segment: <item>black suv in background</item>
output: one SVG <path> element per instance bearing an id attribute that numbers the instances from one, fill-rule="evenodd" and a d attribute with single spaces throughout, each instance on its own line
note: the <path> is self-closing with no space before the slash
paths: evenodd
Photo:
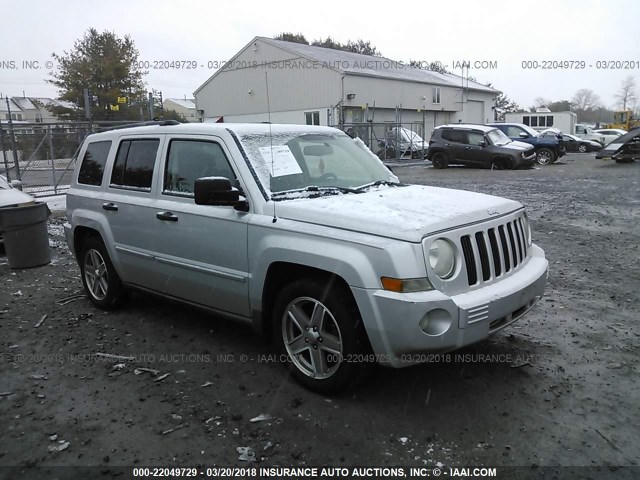
<path id="1" fill-rule="evenodd" d="M 542 136 L 534 129 L 524 124 L 516 123 L 495 123 L 487 125 L 499 129 L 508 137 L 513 140 L 530 144 L 534 147 L 536 155 L 537 163 L 541 165 L 547 165 L 552 163 L 565 154 L 565 149 L 562 144 L 562 136 Z"/>
<path id="2" fill-rule="evenodd" d="M 445 168 L 451 164 L 458 164 L 488 168 L 505 169 L 528 168 L 535 162 L 536 158 L 533 147 L 519 142 L 514 142 L 498 129 L 494 127 L 471 124 L 454 124 L 440 126 L 435 129 L 429 142 L 429 146 L 426 158 L 432 162 L 434 168 Z"/>

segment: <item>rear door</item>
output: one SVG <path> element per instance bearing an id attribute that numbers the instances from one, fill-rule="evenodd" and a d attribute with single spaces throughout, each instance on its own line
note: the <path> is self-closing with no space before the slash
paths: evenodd
<path id="1" fill-rule="evenodd" d="M 120 138 L 115 159 L 110 172 L 101 207 L 107 219 L 114 241 L 114 246 L 121 271 L 122 281 L 154 290 L 158 289 L 158 266 L 154 260 L 154 224 L 152 217 L 156 209 L 154 195 L 157 188 L 154 174 L 164 140 L 164 135 L 139 135 L 130 137 L 126 136 Z"/>
<path id="2" fill-rule="evenodd" d="M 455 163 L 467 163 L 471 162 L 469 153 L 470 147 L 468 143 L 467 131 L 460 129 L 444 129 L 442 136 L 445 141 L 445 146 L 451 158 L 455 159 Z"/>
<path id="3" fill-rule="evenodd" d="M 169 295 L 228 313 L 245 317 L 250 317 L 248 294 L 248 258 L 247 245 L 248 223 L 251 213 L 237 211 L 231 206 L 196 205 L 194 201 L 194 180 L 204 177 L 227 177 L 238 187 L 243 188 L 232 165 L 229 149 L 221 138 L 213 136 L 168 135 L 158 178 L 159 187 L 158 200 L 153 210 L 148 212 L 148 218 L 154 225 L 156 259 L 163 267 L 161 291 Z"/>

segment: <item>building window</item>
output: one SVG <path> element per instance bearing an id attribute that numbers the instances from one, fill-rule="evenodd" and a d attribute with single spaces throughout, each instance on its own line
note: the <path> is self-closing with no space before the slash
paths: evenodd
<path id="1" fill-rule="evenodd" d="M 38 123 L 42 123 L 43 121 L 43 117 L 41 113 L 36 113 L 35 116 L 35 122 Z"/>
<path id="2" fill-rule="evenodd" d="M 319 111 L 314 111 L 312 112 L 305 112 L 305 119 L 306 125 L 320 125 L 320 120 Z"/>
<path id="3" fill-rule="evenodd" d="M 530 116 L 523 116 L 523 124 L 527 125 L 528 127 L 530 124 Z"/>
<path id="4" fill-rule="evenodd" d="M 545 116 L 541 116 L 539 117 L 538 118 L 538 125 L 539 127 L 543 127 L 547 126 L 545 121 L 546 117 Z"/>
<path id="5" fill-rule="evenodd" d="M 554 121 L 554 117 L 552 116 L 547 116 L 547 127 L 553 127 Z"/>
<path id="6" fill-rule="evenodd" d="M 432 98 L 432 103 L 435 104 L 440 104 L 441 102 L 441 94 L 440 87 L 433 87 Z"/>
<path id="7" fill-rule="evenodd" d="M 538 117 L 534 116 L 532 116 L 531 119 L 531 127 L 537 127 L 538 125 Z"/>

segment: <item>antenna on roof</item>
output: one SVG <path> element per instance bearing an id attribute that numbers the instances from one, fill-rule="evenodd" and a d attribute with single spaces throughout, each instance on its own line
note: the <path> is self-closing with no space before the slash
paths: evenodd
<path id="1" fill-rule="evenodd" d="M 272 134 L 272 130 L 270 106 L 270 102 L 268 82 L 268 72 L 265 71 L 266 96 L 267 100 L 267 110 L 268 114 L 269 134 L 270 148 L 271 162 L 271 177 L 273 180 L 274 168 L 273 143 Z M 276 210 L 276 204 L 272 194 L 273 208 L 273 216 L 272 223 L 275 223 L 277 221 Z"/>

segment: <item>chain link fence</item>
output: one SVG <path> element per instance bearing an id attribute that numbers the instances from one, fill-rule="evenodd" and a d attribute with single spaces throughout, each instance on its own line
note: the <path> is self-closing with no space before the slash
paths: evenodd
<path id="1" fill-rule="evenodd" d="M 384 160 L 391 160 L 424 159 L 428 148 L 428 139 L 425 139 L 425 133 L 424 124 L 420 122 L 387 122 L 381 123 L 364 122 L 360 123 L 344 123 L 339 127 L 351 136 L 360 138 L 378 157 Z"/>
<path id="2" fill-rule="evenodd" d="M 19 180 L 24 191 L 36 197 L 63 194 L 68 190 L 78 151 L 87 135 L 131 123 L 132 122 L 74 122 L 54 123 L 0 122 L 0 173 L 10 181 Z"/>

